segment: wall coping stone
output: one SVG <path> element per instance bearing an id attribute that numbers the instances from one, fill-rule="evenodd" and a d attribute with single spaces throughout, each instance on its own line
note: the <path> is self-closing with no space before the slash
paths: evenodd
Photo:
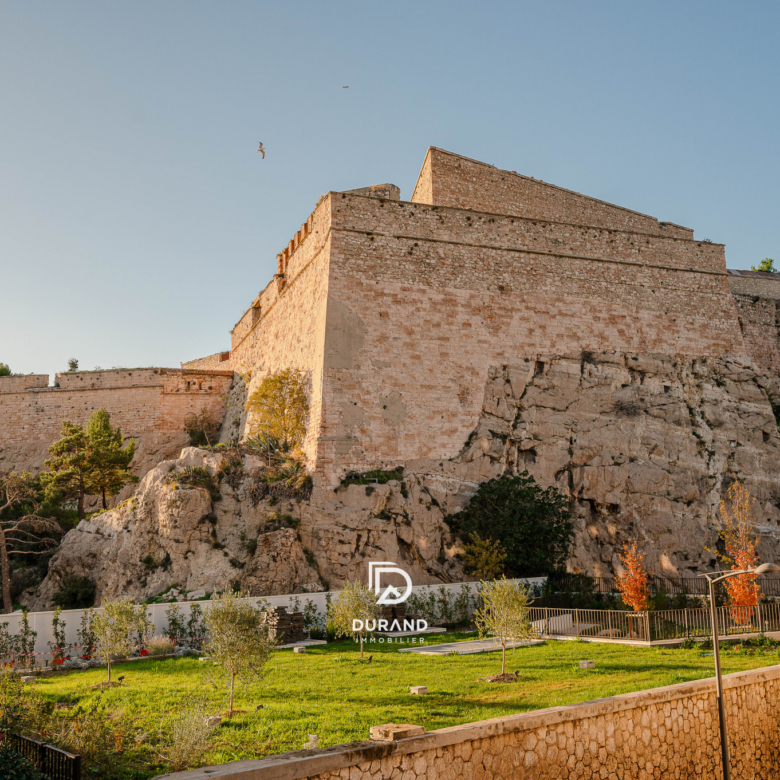
<path id="1" fill-rule="evenodd" d="M 363 741 L 316 750 L 294 751 L 262 759 L 253 759 L 158 776 L 157 780 L 213 780 L 224 777 L 233 780 L 298 780 L 395 755 L 405 755 L 514 732 L 535 730 L 540 727 L 670 702 L 682 698 L 711 693 L 715 688 L 715 677 L 563 706 L 549 708 L 454 726 L 391 742 Z M 723 680 L 724 691 L 780 678 L 780 665 L 724 675 Z"/>

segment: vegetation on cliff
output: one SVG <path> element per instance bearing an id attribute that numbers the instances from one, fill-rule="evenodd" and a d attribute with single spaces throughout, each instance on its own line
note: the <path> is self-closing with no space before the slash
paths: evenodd
<path id="1" fill-rule="evenodd" d="M 86 515 L 84 504 L 85 496 L 98 495 L 102 497 L 103 509 L 107 508 L 107 496 L 114 496 L 129 482 L 137 481 L 128 468 L 136 449 L 133 440 L 124 448 L 121 429 L 111 427 L 110 416 L 105 409 L 99 409 L 91 415 L 86 429 L 65 419 L 62 424 L 61 438 L 48 449 L 53 457 L 44 462 L 48 471 L 42 473 L 40 478 L 47 497 L 53 501 L 76 501 L 79 519 L 83 520 Z"/>
<path id="2" fill-rule="evenodd" d="M 252 415 L 251 430 L 253 434 L 269 434 L 281 442 L 285 442 L 292 448 L 301 446 L 305 437 L 309 408 L 305 387 L 305 375 L 297 369 L 286 369 L 278 373 L 264 378 L 259 387 L 247 400 L 246 409 Z"/>
<path id="3" fill-rule="evenodd" d="M 535 576 L 553 573 L 563 568 L 573 539 L 574 531 L 570 516 L 568 499 L 552 486 L 544 489 L 525 471 L 517 476 L 502 476 L 483 483 L 463 510 L 447 519 L 452 528 L 459 533 L 464 541 L 463 561 L 468 565 L 477 560 L 487 544 L 492 553 L 490 564 L 495 569 L 495 556 L 505 555 L 505 573 L 511 577 Z M 500 549 L 496 547 L 495 542 L 500 542 Z"/>

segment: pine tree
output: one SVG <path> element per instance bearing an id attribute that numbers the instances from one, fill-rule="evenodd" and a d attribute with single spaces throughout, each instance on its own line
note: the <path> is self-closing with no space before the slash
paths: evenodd
<path id="1" fill-rule="evenodd" d="M 107 509 L 107 496 L 114 496 L 129 482 L 138 482 L 137 478 L 129 472 L 128 467 L 135 453 L 135 442 L 131 440 L 127 446 L 123 448 L 123 438 L 120 427 L 112 428 L 110 420 L 110 414 L 102 408 L 94 412 L 88 421 L 86 430 L 90 452 L 90 469 L 86 484 L 87 494 L 101 496 L 103 509 Z"/>
<path id="2" fill-rule="evenodd" d="M 87 494 L 87 485 L 92 468 L 91 451 L 87 434 L 81 426 L 66 420 L 62 423 L 60 439 L 49 447 L 49 451 L 54 457 L 47 460 L 44 464 L 49 471 L 42 473 L 40 479 L 47 498 L 54 500 L 76 500 L 79 519 L 85 519 L 84 499 Z"/>

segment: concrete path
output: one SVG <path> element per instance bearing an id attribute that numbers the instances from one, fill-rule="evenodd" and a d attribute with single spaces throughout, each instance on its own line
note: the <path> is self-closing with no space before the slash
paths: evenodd
<path id="1" fill-rule="evenodd" d="M 484 640 L 468 640 L 450 643 L 431 645 L 424 645 L 419 647 L 399 648 L 398 652 L 405 652 L 423 655 L 448 655 L 453 654 L 464 655 L 501 650 L 501 645 L 494 640 L 488 639 Z M 507 649 L 512 649 L 518 647 L 527 647 L 533 645 L 543 644 L 543 640 L 515 641 L 507 644 Z"/>

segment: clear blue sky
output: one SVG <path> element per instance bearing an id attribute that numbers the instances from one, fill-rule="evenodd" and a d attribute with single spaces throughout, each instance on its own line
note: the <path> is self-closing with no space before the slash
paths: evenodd
<path id="1" fill-rule="evenodd" d="M 427 146 L 431 144 L 694 228 L 698 237 L 726 243 L 728 266 L 745 269 L 767 255 L 780 259 L 780 120 L 780 4 L 773 2 L 517 2 L 383 2 L 103 1 L 0 1 L 0 360 L 18 372 L 55 373 L 74 355 L 82 368 L 178 364 L 229 347 L 229 330 L 275 270 L 275 258 L 325 192 L 393 181 L 408 200 Z M 260 140 L 268 150 L 265 160 L 255 151 Z"/>

